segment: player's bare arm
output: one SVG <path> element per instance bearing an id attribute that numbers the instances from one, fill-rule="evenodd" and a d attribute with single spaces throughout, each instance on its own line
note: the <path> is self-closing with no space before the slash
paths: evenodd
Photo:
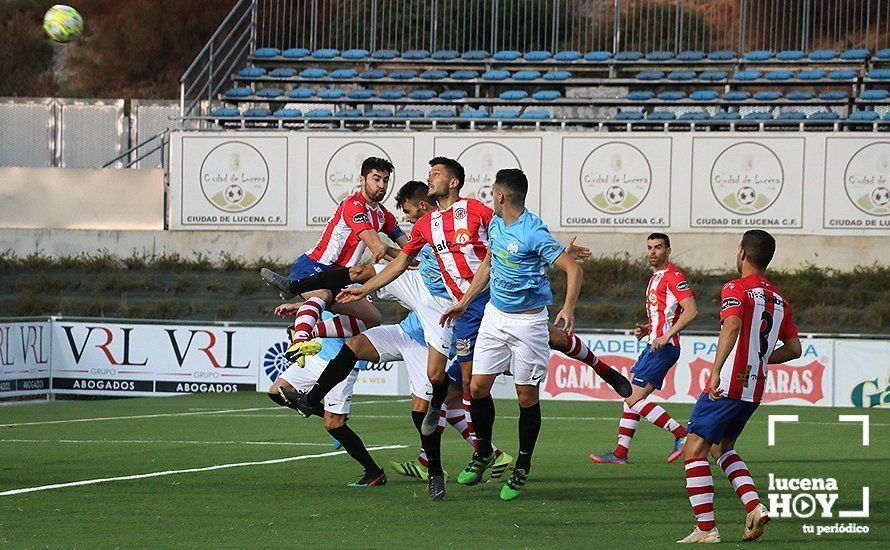
<path id="1" fill-rule="evenodd" d="M 490 274 L 491 262 L 491 250 L 489 249 L 485 258 L 478 268 L 473 280 L 468 289 L 461 300 L 454 305 L 445 310 L 440 320 L 440 325 L 452 324 L 466 311 L 470 303 L 488 286 Z"/>
<path id="2" fill-rule="evenodd" d="M 768 363 L 771 364 L 781 364 L 799 358 L 803 352 L 799 338 L 790 338 L 786 340 L 782 340 L 783 344 L 781 347 L 775 349 L 770 356 Z"/>
<path id="3" fill-rule="evenodd" d="M 578 299 L 583 279 L 583 271 L 576 261 L 564 251 L 555 261 L 553 265 L 566 273 L 567 278 L 566 295 L 564 305 L 554 320 L 554 324 L 558 327 L 563 321 L 563 328 L 567 333 L 574 333 L 575 323 L 574 312 Z"/>
<path id="4" fill-rule="evenodd" d="M 710 379 L 708 391 L 711 400 L 716 400 L 723 397 L 723 390 L 719 388 L 720 382 L 720 374 L 723 366 L 730 354 L 737 341 L 741 328 L 742 321 L 740 317 L 734 316 L 729 316 L 723 322 L 718 340 L 714 364 Z"/>
<path id="5" fill-rule="evenodd" d="M 372 256 L 372 262 L 377 263 L 391 251 L 395 251 L 393 257 L 399 253 L 397 249 L 387 246 L 380 238 L 377 232 L 370 229 L 366 229 L 359 234 L 359 237 L 367 247 Z"/>
<path id="6" fill-rule="evenodd" d="M 696 318 L 698 313 L 695 298 L 690 296 L 680 301 L 680 305 L 682 309 L 680 316 L 674 324 L 666 331 L 664 335 L 654 339 L 651 343 L 651 350 L 653 351 L 661 348 L 665 345 L 670 342 L 672 338 L 686 328 Z"/>
<path id="7" fill-rule="evenodd" d="M 360 287 L 350 287 L 342 290 L 337 297 L 337 301 L 344 304 L 360 300 L 377 290 L 390 283 L 407 270 L 413 258 L 401 251 L 398 256 L 383 269 L 383 270 Z"/>

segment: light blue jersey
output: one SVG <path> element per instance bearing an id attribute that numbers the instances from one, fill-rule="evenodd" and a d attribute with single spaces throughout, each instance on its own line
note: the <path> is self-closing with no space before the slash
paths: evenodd
<path id="1" fill-rule="evenodd" d="M 553 299 L 549 282 L 546 276 L 547 267 L 555 261 L 566 248 L 556 241 L 540 218 L 525 210 L 513 224 L 507 226 L 501 217 L 494 216 L 489 226 L 489 245 L 492 252 L 492 263 L 490 275 L 491 303 L 500 310 L 508 313 L 532 310 L 551 305 Z"/>
<path id="2" fill-rule="evenodd" d="M 432 247 L 428 245 L 424 245 L 417 257 L 419 261 L 419 265 L 418 270 L 424 283 L 432 295 L 435 296 L 450 299 L 441 274 L 441 270 Z"/>
<path id="3" fill-rule="evenodd" d="M 322 343 L 322 348 L 317 357 L 327 363 L 337 356 L 345 343 L 345 339 L 341 338 L 319 338 L 318 341 Z M 354 368 L 361 370 L 365 370 L 368 364 L 367 361 L 358 361 Z M 322 313 L 322 320 L 328 320 L 337 316 L 325 310 Z"/>

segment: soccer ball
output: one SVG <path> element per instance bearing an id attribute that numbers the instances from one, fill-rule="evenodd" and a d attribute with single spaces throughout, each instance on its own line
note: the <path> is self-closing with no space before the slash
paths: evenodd
<path id="1" fill-rule="evenodd" d="M 746 186 L 740 188 L 737 192 L 737 199 L 740 204 L 745 206 L 750 205 L 754 203 L 757 197 L 757 193 L 753 188 Z"/>
<path id="2" fill-rule="evenodd" d="M 231 204 L 234 204 L 239 202 L 243 199 L 244 195 L 243 189 L 239 186 L 234 184 L 227 187 L 224 192 L 225 199 Z"/>
<path id="3" fill-rule="evenodd" d="M 621 204 L 624 200 L 626 195 L 624 189 L 618 186 L 612 186 L 606 190 L 606 198 L 609 203 L 613 205 L 617 205 Z"/>
<path id="4" fill-rule="evenodd" d="M 43 22 L 43 27 L 45 31 L 54 41 L 63 43 L 71 41 L 79 37 L 82 33 L 84 24 L 82 16 L 72 7 L 65 5 L 55 5 L 46 12 Z"/>
<path id="5" fill-rule="evenodd" d="M 871 199 L 873 203 L 877 206 L 886 206 L 890 201 L 890 190 L 884 187 L 878 187 L 873 190 L 871 194 Z"/>

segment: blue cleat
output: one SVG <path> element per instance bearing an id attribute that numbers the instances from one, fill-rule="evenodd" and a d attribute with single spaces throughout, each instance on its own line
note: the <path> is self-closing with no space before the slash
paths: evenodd
<path id="1" fill-rule="evenodd" d="M 332 444 L 334 449 L 337 450 L 341 449 L 343 446 L 341 442 L 337 439 L 336 438 L 332 438 Z"/>
<path id="2" fill-rule="evenodd" d="M 682 448 L 686 440 L 685 435 L 684 437 L 675 439 L 673 451 L 669 454 L 667 458 L 667 462 L 673 462 L 681 456 L 682 452 Z"/>
<path id="3" fill-rule="evenodd" d="M 590 460 L 597 463 L 606 463 L 623 464 L 627 464 L 627 459 L 618 457 L 613 452 L 609 452 L 601 455 L 593 454 L 592 453 L 589 457 Z"/>

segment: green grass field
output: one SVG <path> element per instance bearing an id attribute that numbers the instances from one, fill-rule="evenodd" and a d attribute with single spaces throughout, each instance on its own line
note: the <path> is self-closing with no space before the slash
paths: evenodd
<path id="1" fill-rule="evenodd" d="M 538 548 L 569 547 L 669 547 L 692 528 L 692 517 L 684 489 L 682 463 L 663 462 L 672 442 L 669 435 L 644 422 L 637 432 L 628 466 L 596 465 L 587 460 L 588 453 L 613 448 L 619 404 L 543 403 L 544 421 L 526 494 L 510 504 L 498 501 L 499 482 L 468 488 L 449 482 L 446 502 L 428 503 L 424 483 L 391 475 L 388 486 L 363 490 L 344 487 L 359 476 L 361 468 L 343 453 L 335 453 L 319 419 L 303 420 L 289 410 L 276 408 L 263 394 L 241 394 L 66 402 L 0 406 L 0 544 L 11 547 L 347 547 L 352 548 L 415 547 Z M 754 417 L 738 445 L 766 501 L 768 472 L 780 477 L 834 477 L 839 485 L 837 509 L 860 509 L 862 484 L 870 486 L 870 519 L 776 519 L 762 541 L 774 547 L 835 546 L 848 543 L 890 547 L 890 475 L 890 410 L 870 410 L 870 447 L 860 447 L 860 424 L 837 423 L 837 414 L 863 414 L 863 409 L 763 408 Z M 413 458 L 418 446 L 405 399 L 357 397 L 350 423 L 370 447 L 404 446 L 372 451 L 380 464 Z M 745 511 L 719 468 L 714 466 L 716 516 L 725 544 L 739 545 Z M 517 404 L 498 400 L 495 443 L 515 455 Z M 454 476 L 470 457 L 469 446 L 449 427 L 443 440 L 444 466 Z M 830 524 L 853 521 L 870 527 L 868 535 L 804 535 L 802 524 Z M 80 481 L 189 469 L 197 471 L 9 494 L 12 490 Z M 780 426 L 777 446 L 767 447 L 767 413 L 800 415 L 800 423 Z M 684 423 L 692 407 L 672 404 L 667 410 Z M 198 470 L 216 465 L 290 460 L 213 470 Z"/>

